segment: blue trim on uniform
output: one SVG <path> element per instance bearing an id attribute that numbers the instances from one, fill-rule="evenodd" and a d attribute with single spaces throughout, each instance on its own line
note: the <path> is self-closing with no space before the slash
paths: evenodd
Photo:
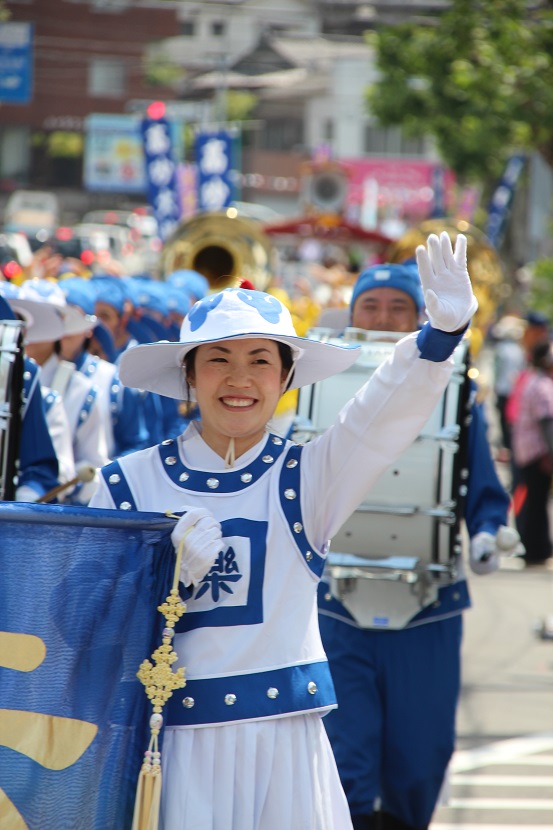
<path id="1" fill-rule="evenodd" d="M 176 623 L 175 630 L 181 632 L 200 628 L 258 624 L 263 622 L 263 586 L 267 548 L 267 538 L 268 522 L 239 518 L 220 521 L 224 540 L 222 549 L 209 571 L 193 590 L 187 601 L 187 613 Z"/>
<path id="2" fill-rule="evenodd" d="M 81 408 L 78 419 L 77 430 L 87 420 L 94 405 L 97 399 L 99 388 L 95 385 L 90 388 L 90 389 L 86 396 L 83 406 Z"/>
<path id="3" fill-rule="evenodd" d="M 135 501 L 125 476 L 118 461 L 116 460 L 103 467 L 100 472 L 104 479 L 117 510 L 130 510 L 137 511 Z"/>
<path id="4" fill-rule="evenodd" d="M 43 397 L 44 411 L 47 416 L 56 400 L 60 398 L 60 395 L 56 392 L 51 390 Z"/>
<path id="5" fill-rule="evenodd" d="M 279 487 L 279 493 L 281 506 L 293 538 L 302 556 L 313 573 L 320 578 L 323 572 L 326 560 L 309 542 L 305 533 L 303 526 L 301 507 L 301 461 L 302 445 L 292 445 L 286 455 L 280 476 Z"/>
<path id="6" fill-rule="evenodd" d="M 166 705 L 166 725 L 171 726 L 194 726 L 275 717 L 336 706 L 336 698 L 327 660 L 272 670 L 200 680 L 187 680 L 185 689 L 173 694 Z M 190 707 L 183 705 L 183 699 L 194 702 Z"/>
<path id="7" fill-rule="evenodd" d="M 438 595 L 435 601 L 423 609 L 412 618 L 402 630 L 457 615 L 472 606 L 467 581 L 464 579 L 449 585 L 441 586 L 438 590 Z M 321 581 L 318 587 L 318 606 L 319 614 L 332 617 L 348 624 L 356 628 L 362 628 L 339 600 L 331 594 L 330 585 L 325 581 Z M 390 632 L 396 630 L 374 625 L 366 630 Z"/>
<path id="8" fill-rule="evenodd" d="M 428 360 L 432 362 L 443 362 L 449 358 L 463 338 L 468 326 L 464 328 L 460 334 L 449 333 L 432 327 L 430 323 L 425 323 L 417 335 L 417 347 L 421 353 L 420 358 Z"/>
<path id="9" fill-rule="evenodd" d="M 175 439 L 170 439 L 162 442 L 158 448 L 164 471 L 174 484 L 186 491 L 206 493 L 221 493 L 225 494 L 243 491 L 260 479 L 265 472 L 270 469 L 283 451 L 285 444 L 284 440 L 278 436 L 270 434 L 263 450 L 250 465 L 239 470 L 219 471 L 215 473 L 189 469 L 181 460 Z"/>

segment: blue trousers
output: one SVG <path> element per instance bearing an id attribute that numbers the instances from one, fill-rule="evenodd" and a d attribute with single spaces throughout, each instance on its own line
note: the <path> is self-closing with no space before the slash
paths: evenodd
<path id="1" fill-rule="evenodd" d="M 320 613 L 319 624 L 337 694 L 338 708 L 327 715 L 324 720 L 352 815 L 373 814 L 375 799 L 381 798 L 381 809 L 413 828 L 426 828 L 431 819 L 455 742 L 455 719 L 460 687 L 460 656 L 462 636 L 462 615 L 398 631 L 360 629 Z"/>

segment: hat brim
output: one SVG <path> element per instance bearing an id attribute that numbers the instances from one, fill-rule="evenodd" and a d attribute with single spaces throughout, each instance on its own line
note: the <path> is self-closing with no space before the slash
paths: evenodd
<path id="1" fill-rule="evenodd" d="M 15 313 L 19 313 L 25 322 L 25 342 L 29 344 L 44 342 L 52 342 L 61 339 L 65 334 L 64 323 L 60 308 L 48 303 L 16 298 L 9 298 L 8 302 Z"/>
<path id="2" fill-rule="evenodd" d="M 309 385 L 341 372 L 353 365 L 358 357 L 359 347 L 348 344 L 341 346 L 303 338 L 284 335 L 280 336 L 269 336 L 265 333 L 253 332 L 247 335 L 243 334 L 217 338 L 201 342 L 185 343 L 161 342 L 138 345 L 125 351 L 120 358 L 119 376 L 124 385 L 182 400 L 186 397 L 185 381 L 182 366 L 183 360 L 187 353 L 200 345 L 231 340 L 260 338 L 281 342 L 291 347 L 296 357 L 294 364 L 294 374 L 288 389 L 294 389 Z"/>

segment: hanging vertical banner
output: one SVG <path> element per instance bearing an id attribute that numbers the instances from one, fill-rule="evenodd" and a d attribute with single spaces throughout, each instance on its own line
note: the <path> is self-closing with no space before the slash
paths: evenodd
<path id="1" fill-rule="evenodd" d="M 15 104 L 27 104 L 31 102 L 33 95 L 33 24 L 21 22 L 6 22 L 0 24 L 0 102 Z"/>
<path id="2" fill-rule="evenodd" d="M 198 196 L 198 210 L 203 211 L 216 211 L 228 207 L 234 198 L 233 141 L 232 135 L 228 131 L 209 132 L 199 132 L 196 138 L 196 154 L 198 174 L 197 178 Z"/>
<path id="3" fill-rule="evenodd" d="M 522 154 L 516 154 L 509 159 L 504 173 L 492 197 L 488 213 L 488 219 L 486 233 L 491 243 L 497 248 L 501 244 L 505 231 L 507 220 L 517 183 L 526 161 L 526 156 Z"/>
<path id="4" fill-rule="evenodd" d="M 180 218 L 180 210 L 178 190 L 176 165 L 173 158 L 170 124 L 164 117 L 147 117 L 142 120 L 141 128 L 143 140 L 146 176 L 149 200 L 158 225 L 160 239 L 165 240 L 175 230 Z"/>

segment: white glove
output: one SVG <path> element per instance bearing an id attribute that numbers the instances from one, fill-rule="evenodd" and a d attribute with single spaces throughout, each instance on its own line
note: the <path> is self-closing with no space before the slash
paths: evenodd
<path id="1" fill-rule="evenodd" d="M 427 238 L 427 247 L 419 245 L 416 250 L 416 256 L 425 302 L 428 319 L 434 328 L 447 332 L 453 332 L 461 330 L 465 327 L 478 307 L 478 303 L 473 293 L 466 261 L 467 239 L 463 234 L 458 234 L 454 253 L 448 232 L 444 231 L 439 236 L 432 234 Z"/>
<path id="2" fill-rule="evenodd" d="M 196 585 L 208 572 L 219 554 L 224 549 L 224 544 L 220 524 L 207 509 L 200 508 L 190 508 L 178 521 L 171 534 L 171 539 L 176 551 L 184 538 L 184 544 L 180 572 L 180 580 L 185 586 Z"/>
<path id="3" fill-rule="evenodd" d="M 16 489 L 15 497 L 15 501 L 21 502 L 32 503 L 36 502 L 40 495 L 32 488 L 27 485 L 22 485 Z"/>
<path id="4" fill-rule="evenodd" d="M 471 570 L 475 573 L 481 575 L 491 573 L 495 571 L 499 568 L 499 552 L 496 543 L 496 535 L 484 531 L 476 534 L 470 541 L 470 555 L 469 557 Z"/>

